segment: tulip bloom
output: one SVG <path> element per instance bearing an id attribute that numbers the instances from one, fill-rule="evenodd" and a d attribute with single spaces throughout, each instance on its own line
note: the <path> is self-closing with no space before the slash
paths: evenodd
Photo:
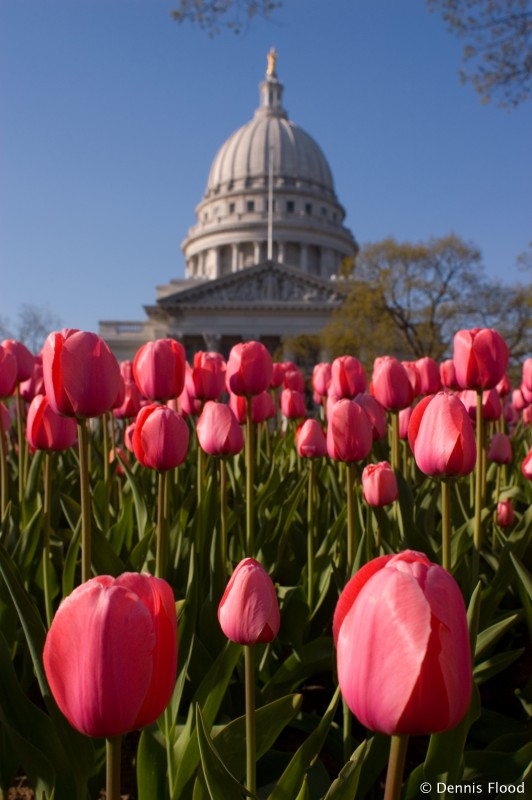
<path id="1" fill-rule="evenodd" d="M 515 522 L 515 514 L 511 500 L 508 499 L 503 501 L 499 501 L 497 507 L 497 522 L 500 527 L 510 527 Z"/>
<path id="2" fill-rule="evenodd" d="M 389 410 L 400 410 L 410 405 L 414 398 L 414 393 L 407 373 L 403 365 L 395 358 L 388 356 L 383 356 L 375 359 L 370 390 L 372 395 L 380 402 L 383 407 Z"/>
<path id="3" fill-rule="evenodd" d="M 29 407 L 26 422 L 26 438 L 28 442 L 35 450 L 58 451 L 67 449 L 75 444 L 77 437 L 77 425 L 74 419 L 56 414 L 45 396 L 40 394 L 35 396 Z"/>
<path id="4" fill-rule="evenodd" d="M 123 386 L 124 390 L 123 395 L 120 399 L 122 401 L 113 410 L 114 416 L 118 419 L 126 419 L 136 417 L 141 407 L 142 397 L 135 381 L 127 378 L 123 378 Z"/>
<path id="5" fill-rule="evenodd" d="M 270 354 L 262 343 L 255 341 L 250 341 L 237 344 L 231 349 L 227 363 L 226 376 L 226 383 L 228 390 L 237 395 L 244 396 L 258 395 L 269 388 L 273 369 L 273 362 Z"/>
<path id="6" fill-rule="evenodd" d="M 189 429 L 182 416 L 168 407 L 156 404 L 151 404 L 141 409 L 136 419 L 132 440 L 133 452 L 140 463 L 147 467 L 163 472 L 179 466 L 184 460 L 187 454 L 189 441 Z"/>
<path id="7" fill-rule="evenodd" d="M 197 422 L 196 431 L 199 443 L 202 449 L 207 453 L 214 456 L 234 455 L 241 452 L 244 443 L 242 429 L 230 407 L 225 404 L 211 401 L 207 401 Z"/>
<path id="8" fill-rule="evenodd" d="M 182 393 L 185 377 L 185 351 L 181 342 L 168 338 L 147 342 L 138 349 L 133 362 L 133 377 L 143 395 L 153 401 L 165 402 L 169 399 L 178 397 Z"/>
<path id="9" fill-rule="evenodd" d="M 38 355 L 34 360 L 32 373 L 29 378 L 20 383 L 20 393 L 22 398 L 29 403 L 32 401 L 36 394 L 44 394 L 44 384 L 43 375 L 42 360 Z"/>
<path id="10" fill-rule="evenodd" d="M 313 390 L 320 398 L 324 397 L 328 394 L 332 376 L 332 365 L 326 362 L 320 362 L 314 366 L 312 376 L 312 384 Z"/>
<path id="11" fill-rule="evenodd" d="M 245 558 L 237 566 L 227 586 L 219 605 L 218 618 L 222 629 L 227 638 L 237 643 L 250 646 L 259 643 L 271 642 L 277 634 L 280 626 L 280 615 L 277 597 L 273 583 L 269 575 L 259 562 L 252 558 Z"/>
<path id="12" fill-rule="evenodd" d="M 271 395 L 267 390 L 260 394 L 252 397 L 252 423 L 257 424 L 275 416 L 276 413 L 274 401 Z M 229 404 L 239 423 L 244 424 L 246 421 L 246 398 L 232 393 L 229 394 Z"/>
<path id="13" fill-rule="evenodd" d="M 456 379 L 456 375 L 454 363 L 452 359 L 447 359 L 440 364 L 440 377 L 442 385 L 445 389 L 455 390 L 459 388 Z"/>
<path id="14" fill-rule="evenodd" d="M 377 507 L 388 505 L 394 502 L 398 497 L 398 489 L 396 476 L 389 463 L 385 461 L 374 464 L 370 464 L 365 467 L 362 473 L 362 487 L 364 499 L 370 506 Z"/>
<path id="15" fill-rule="evenodd" d="M 270 388 L 279 388 L 283 382 L 286 369 L 285 363 L 276 362 L 272 362 L 272 375 L 270 381 Z"/>
<path id="16" fill-rule="evenodd" d="M 12 352 L 0 344 L 0 397 L 8 397 L 12 395 L 15 389 L 17 382 L 17 363 L 16 358 Z"/>
<path id="17" fill-rule="evenodd" d="M 476 442 L 472 423 L 462 402 L 454 395 L 443 392 L 424 398 L 413 410 L 409 425 L 408 436 L 410 447 L 420 470 L 426 474 L 436 477 L 449 477 L 469 474 L 474 468 L 476 461 Z"/>
<path id="18" fill-rule="evenodd" d="M 402 361 L 401 364 L 405 369 L 409 378 L 412 387 L 414 399 L 421 393 L 421 380 L 419 371 L 416 362 L 410 361 Z"/>
<path id="19" fill-rule="evenodd" d="M 299 419 L 306 416 L 305 395 L 300 391 L 294 389 L 284 388 L 281 393 L 281 409 L 283 416 L 287 419 Z"/>
<path id="20" fill-rule="evenodd" d="M 509 349 L 501 335 L 493 329 L 477 329 L 461 330 L 455 334 L 453 359 L 458 384 L 461 388 L 481 390 L 494 388 L 501 379 L 505 375 L 509 359 Z"/>
<path id="21" fill-rule="evenodd" d="M 372 425 L 373 439 L 378 440 L 386 438 L 387 434 L 387 426 L 386 411 L 376 398 L 368 393 L 362 393 L 355 396 L 354 400 L 364 409 Z"/>
<path id="22" fill-rule="evenodd" d="M 434 359 L 427 356 L 419 359 L 415 362 L 420 378 L 420 393 L 425 395 L 430 394 L 434 394 L 442 389 L 442 385 L 439 366 Z"/>
<path id="23" fill-rule="evenodd" d="M 500 418 L 502 411 L 502 404 L 498 392 L 494 389 L 482 391 L 482 419 L 494 421 Z M 476 422 L 477 406 L 477 392 L 473 390 L 463 390 L 458 395 L 465 407 L 471 419 Z"/>
<path id="24" fill-rule="evenodd" d="M 399 429 L 399 438 L 402 440 L 408 440 L 408 428 L 410 420 L 413 410 L 412 405 L 408 407 L 400 410 L 398 415 Z"/>
<path id="25" fill-rule="evenodd" d="M 120 372 L 118 362 L 106 343 L 95 333 L 66 329 L 62 331 L 49 333 L 42 350 L 44 384 L 48 401 L 55 412 L 67 416 L 79 418 L 97 417 L 113 408 L 120 386 Z"/>
<path id="26" fill-rule="evenodd" d="M 532 448 L 526 456 L 523 461 L 521 467 L 522 474 L 529 480 L 532 480 Z"/>
<path id="27" fill-rule="evenodd" d="M 329 456 L 336 460 L 351 462 L 362 460 L 368 456 L 372 448 L 373 438 L 372 425 L 364 409 L 355 401 L 344 398 L 339 400 L 332 409 L 328 420 L 327 435 L 327 448 Z"/>
<path id="28" fill-rule="evenodd" d="M 336 358 L 332 363 L 331 372 L 331 382 L 329 391 L 336 396 L 342 398 L 353 398 L 358 394 L 363 393 L 368 389 L 367 377 L 361 362 L 353 356 L 347 355 Z"/>
<path id="29" fill-rule="evenodd" d="M 327 443 L 325 433 L 321 424 L 316 419 L 310 418 L 303 422 L 298 428 L 296 432 L 296 444 L 298 455 L 301 457 L 313 458 L 327 456 Z"/>
<path id="30" fill-rule="evenodd" d="M 283 379 L 283 388 L 304 393 L 305 391 L 305 378 L 299 369 L 285 371 Z"/>
<path id="31" fill-rule="evenodd" d="M 14 339 L 6 339 L 2 341 L 1 345 L 15 356 L 17 363 L 17 384 L 29 379 L 33 372 L 35 357 L 23 343 Z"/>
<path id="32" fill-rule="evenodd" d="M 191 372 L 191 393 L 194 398 L 205 400 L 214 400 L 219 399 L 223 392 L 225 387 L 225 361 L 222 355 L 216 352 L 207 352 L 199 351 L 194 354 L 193 365 Z"/>
<path id="33" fill-rule="evenodd" d="M 470 647 L 465 606 L 461 593 L 453 577 L 441 567 L 431 563 L 424 554 L 406 550 L 396 555 L 381 556 L 366 564 L 347 584 L 338 601 L 333 620 L 333 635 L 337 650 L 338 679 L 345 702 L 363 725 L 372 730 L 390 735 L 424 735 L 451 729 L 460 722 L 468 708 L 472 684 Z"/>
<path id="34" fill-rule="evenodd" d="M 177 664 L 177 623 L 173 591 L 166 582 L 146 574 L 125 573 L 118 577 L 98 576 L 77 587 L 59 606 L 46 638 L 43 659 L 47 679 L 57 704 L 72 726 L 85 735 L 110 738 L 151 724 L 160 716 L 170 699 L 175 683 Z"/>
<path id="35" fill-rule="evenodd" d="M 489 461 L 499 464 L 509 464 L 512 460 L 512 446 L 509 437 L 503 433 L 497 433 L 493 435 L 488 451 L 487 456 Z"/>
<path id="36" fill-rule="evenodd" d="M 525 387 L 530 391 L 532 391 L 532 358 L 527 358 L 524 362 L 522 368 L 522 382 Z"/>

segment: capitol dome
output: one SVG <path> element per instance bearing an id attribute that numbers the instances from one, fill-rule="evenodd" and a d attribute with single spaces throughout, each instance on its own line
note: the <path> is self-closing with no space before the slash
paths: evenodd
<path id="1" fill-rule="evenodd" d="M 276 56 L 273 50 L 269 52 L 266 78 L 260 85 L 260 104 L 252 119 L 231 135 L 221 147 L 212 162 L 203 199 L 196 209 L 196 225 L 190 229 L 182 245 L 186 264 L 185 270 L 187 279 L 217 278 L 267 260 L 295 267 L 320 277 L 329 278 L 337 272 L 343 260 L 354 257 L 357 247 L 351 232 L 343 226 L 345 211 L 337 200 L 331 170 L 321 149 L 311 136 L 289 119 L 282 102 L 283 88 L 276 74 Z"/>

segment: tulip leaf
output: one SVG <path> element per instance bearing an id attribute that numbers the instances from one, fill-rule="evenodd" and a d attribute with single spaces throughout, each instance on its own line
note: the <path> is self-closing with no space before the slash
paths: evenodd
<path id="1" fill-rule="evenodd" d="M 210 737 L 207 733 L 199 704 L 196 704 L 196 725 L 202 768 L 210 799 L 218 800 L 222 797 L 226 800 L 242 800 L 242 797 L 254 797 L 253 793 L 240 784 L 227 768 L 220 757 Z"/>
<path id="2" fill-rule="evenodd" d="M 92 550 L 92 562 L 97 574 L 105 574 L 117 577 L 126 570 L 122 561 L 116 553 L 108 540 L 100 530 L 94 525 L 91 530 Z"/>
<path id="3" fill-rule="evenodd" d="M 526 591 L 530 600 L 532 600 L 532 576 L 517 557 L 512 553 L 510 553 L 510 557 L 512 562 L 519 577 L 520 581 L 522 585 Z"/>
<path id="4" fill-rule="evenodd" d="M 475 666 L 473 670 L 473 674 L 477 685 L 481 685 L 494 676 L 501 672 L 520 657 L 525 651 L 525 647 L 513 650 L 507 651 L 495 654 L 487 660 Z"/>
<path id="5" fill-rule="evenodd" d="M 329 670 L 332 664 L 333 652 L 332 639 L 328 637 L 321 637 L 311 642 L 308 642 L 297 648 L 287 658 L 264 687 L 263 691 L 264 697 L 270 698 L 279 693 L 285 694 L 297 689 L 301 682 L 311 675 Z"/>
<path id="6" fill-rule="evenodd" d="M 286 800 L 286 798 L 295 797 L 305 775 L 320 752 L 329 730 L 340 698 L 340 690 L 338 686 L 332 699 L 322 718 L 316 728 L 305 740 L 295 753 L 269 797 L 268 800 Z"/>
<path id="7" fill-rule="evenodd" d="M 338 776 L 333 782 L 324 800 L 352 800 L 356 795 L 361 771 L 367 747 L 367 740 L 364 740 L 354 752 L 345 766 L 343 767 Z"/>
<path id="8" fill-rule="evenodd" d="M 506 631 L 510 629 L 519 618 L 519 614 L 512 614 L 506 616 L 488 628 L 480 632 L 477 637 L 475 652 L 475 658 L 477 662 L 483 657 L 490 648 Z"/>
<path id="9" fill-rule="evenodd" d="M 42 526 L 42 508 L 39 506 L 35 511 L 33 515 L 26 525 L 21 529 L 19 538 L 12 555 L 22 573 L 25 574 L 30 566 L 35 556 L 36 551 L 40 541 L 40 533 Z"/>
<path id="10" fill-rule="evenodd" d="M 286 696 L 256 710 L 256 755 L 257 761 L 268 752 L 282 731 L 300 710 L 303 700 L 302 695 L 295 694 Z M 246 723 L 245 716 L 240 716 L 223 727 L 213 738 L 213 742 L 220 757 L 225 765 L 238 780 L 243 780 L 245 776 L 246 754 L 245 736 L 246 732 Z M 207 796 L 202 776 L 199 774 L 194 790 L 194 800 L 204 800 Z"/>
<path id="11" fill-rule="evenodd" d="M 132 471 L 128 463 L 117 453 L 117 457 L 123 468 L 134 499 L 135 510 L 137 519 L 138 536 L 141 540 L 145 533 L 149 517 L 145 500 Z"/>
<path id="12" fill-rule="evenodd" d="M 168 770 L 166 749 L 163 736 L 154 725 L 142 730 L 137 751 L 137 782 L 138 800 L 154 800 L 154 798 L 163 798 L 167 796 L 167 774 Z"/>
<path id="13" fill-rule="evenodd" d="M 303 781 L 300 792 L 297 796 L 296 800 L 310 800 L 310 795 L 307 775 L 305 775 Z"/>
<path id="14" fill-rule="evenodd" d="M 72 534 L 65 559 L 64 564 L 62 578 L 62 591 L 63 597 L 68 596 L 73 590 L 75 583 L 75 579 L 76 569 L 81 541 L 81 518 Z"/>
<path id="15" fill-rule="evenodd" d="M 532 787 L 532 743 L 528 742 L 525 746 L 516 751 L 512 749 L 508 751 L 495 751 L 490 748 L 480 751 L 468 751 L 464 754 L 466 771 L 465 776 L 470 781 L 481 777 L 484 783 L 488 780 L 497 781 L 501 785 L 517 784 L 524 782 L 524 796 L 528 796 Z"/>

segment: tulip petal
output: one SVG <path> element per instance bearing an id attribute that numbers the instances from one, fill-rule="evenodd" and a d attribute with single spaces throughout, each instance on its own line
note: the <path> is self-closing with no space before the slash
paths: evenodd
<path id="1" fill-rule="evenodd" d="M 63 601 L 57 612 L 47 637 L 43 656 L 45 668 L 52 692 L 60 708 L 74 727 L 86 735 L 97 737 L 108 737 L 134 729 L 136 719 L 150 685 L 152 677 L 152 657 L 155 641 L 152 619 L 146 607 L 135 594 L 125 588 L 95 578 L 84 584 Z"/>
<path id="2" fill-rule="evenodd" d="M 363 587 L 341 626 L 338 637 L 338 675 L 342 693 L 349 707 L 362 723 L 371 729 L 385 733 L 394 732 L 418 679 L 425 658 L 431 630 L 430 607 L 419 584 L 408 573 L 385 567 L 374 574 Z"/>

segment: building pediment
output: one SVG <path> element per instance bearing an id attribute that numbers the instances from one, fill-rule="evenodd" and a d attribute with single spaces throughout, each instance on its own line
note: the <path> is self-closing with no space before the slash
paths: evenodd
<path id="1" fill-rule="evenodd" d="M 265 262 L 216 279 L 203 280 L 158 300 L 157 307 L 164 310 L 202 308 L 244 309 L 248 311 L 252 308 L 269 309 L 282 309 L 295 308 L 299 309 L 324 308 L 331 309 L 339 307 L 345 298 L 345 293 L 342 286 L 330 281 L 310 275 L 296 268 L 272 262 Z"/>

